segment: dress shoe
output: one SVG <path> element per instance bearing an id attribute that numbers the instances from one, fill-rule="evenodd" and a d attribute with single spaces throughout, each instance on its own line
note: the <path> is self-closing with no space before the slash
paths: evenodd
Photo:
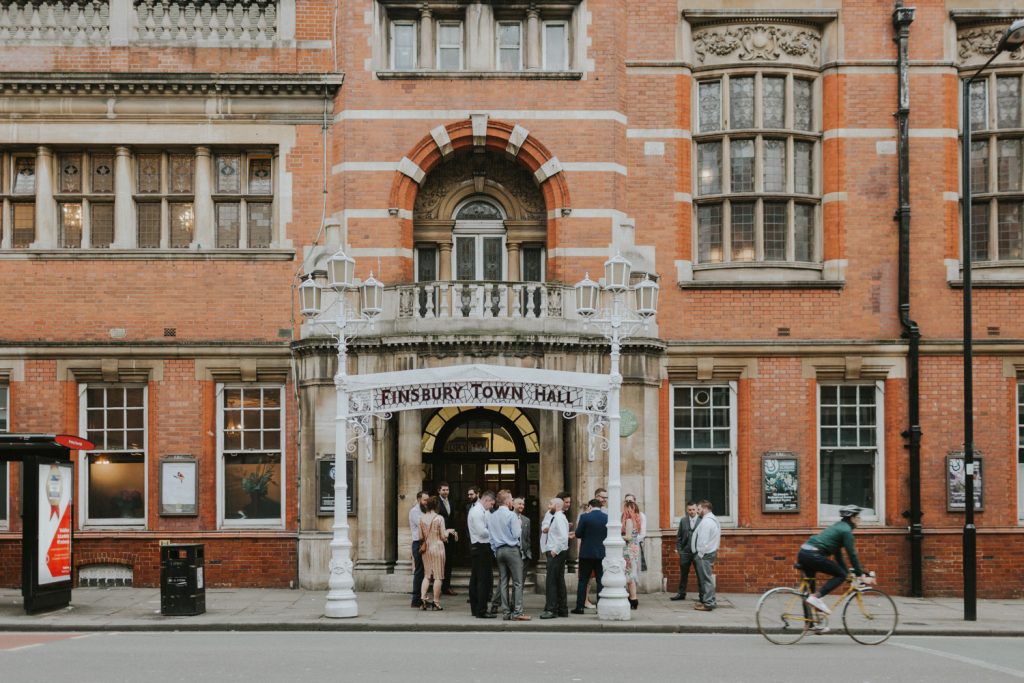
<path id="1" fill-rule="evenodd" d="M 533 618 L 529 616 L 524 614 L 519 615 L 511 617 L 513 621 L 529 621 Z"/>
<path id="2" fill-rule="evenodd" d="M 495 619 L 496 615 L 488 613 L 477 614 L 477 618 L 490 619 Z"/>
<path id="3" fill-rule="evenodd" d="M 672 601 L 676 601 L 685 600 L 686 598 L 686 594 L 684 593 L 677 593 L 677 594 L 670 597 L 671 602 Z"/>
<path id="4" fill-rule="evenodd" d="M 420 609 L 423 605 L 422 601 L 418 600 L 411 602 L 410 607 L 416 609 Z"/>
<path id="5" fill-rule="evenodd" d="M 694 609 L 697 611 L 704 611 L 708 612 L 713 611 L 714 607 L 709 607 L 701 603 L 696 605 L 695 605 Z"/>
<path id="6" fill-rule="evenodd" d="M 543 611 L 539 616 L 540 619 L 545 620 L 550 619 L 557 618 L 557 614 L 549 611 Z"/>
<path id="7" fill-rule="evenodd" d="M 573 614 L 582 615 L 586 613 L 584 609 L 580 608 L 575 608 L 570 612 Z"/>
<path id="8" fill-rule="evenodd" d="M 567 612 L 559 612 L 558 611 L 557 616 L 561 618 L 566 618 L 569 616 L 569 612 L 565 611 Z"/>
<path id="9" fill-rule="evenodd" d="M 450 588 L 448 589 L 441 590 L 444 595 L 453 596 L 458 595 L 458 593 Z"/>
<path id="10" fill-rule="evenodd" d="M 632 610 L 634 610 L 638 609 L 638 599 L 629 599 L 629 603 Z"/>

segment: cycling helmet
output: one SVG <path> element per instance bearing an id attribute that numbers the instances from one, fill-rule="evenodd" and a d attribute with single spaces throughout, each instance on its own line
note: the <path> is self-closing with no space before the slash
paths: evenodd
<path id="1" fill-rule="evenodd" d="M 839 514 L 842 519 L 850 518 L 859 515 L 863 509 L 861 507 L 854 505 L 848 505 L 840 508 L 839 510 Z"/>

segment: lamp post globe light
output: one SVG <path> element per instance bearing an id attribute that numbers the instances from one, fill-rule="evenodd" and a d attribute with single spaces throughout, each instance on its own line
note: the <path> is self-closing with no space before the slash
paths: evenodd
<path id="1" fill-rule="evenodd" d="M 327 284 L 336 294 L 336 300 L 325 308 L 323 304 L 323 287 L 309 274 L 300 285 L 300 311 L 305 320 L 312 325 L 326 330 L 337 341 L 337 372 L 334 378 L 337 395 L 335 426 L 335 456 L 334 519 L 325 616 L 335 618 L 347 618 L 359 616 L 354 584 L 347 507 L 348 488 L 346 462 L 349 441 L 348 430 L 349 416 L 346 357 L 348 339 L 354 335 L 359 327 L 372 328 L 382 309 L 384 285 L 371 275 L 359 285 L 355 278 L 355 261 L 340 249 L 327 262 Z M 348 294 L 358 288 L 359 307 L 350 306 Z"/>
<path id="2" fill-rule="evenodd" d="M 963 302 L 964 428 L 965 508 L 963 542 L 964 620 L 973 621 L 977 620 L 976 607 L 976 528 L 974 522 L 974 479 L 975 473 L 973 419 L 973 389 L 972 274 L 971 234 L 972 224 L 971 152 L 972 124 L 970 106 L 972 85 L 997 57 L 1004 52 L 1012 52 L 1024 45 L 1024 19 L 1018 19 L 1012 23 L 1000 39 L 988 60 L 969 77 L 963 80 L 962 99 L 962 124 L 964 128 L 961 153 L 962 173 L 962 240 Z"/>
<path id="3" fill-rule="evenodd" d="M 610 341 L 610 359 L 608 405 L 608 513 L 607 536 L 604 542 L 606 554 L 603 564 L 602 590 L 597 604 L 599 618 L 603 620 L 630 620 L 630 612 L 625 573 L 624 542 L 621 535 L 620 423 L 620 388 L 623 380 L 619 368 L 621 345 L 623 340 L 647 328 L 657 311 L 659 285 L 647 277 L 634 287 L 630 285 L 631 263 L 619 254 L 604 263 L 605 277 L 603 286 L 589 278 L 589 274 L 575 286 L 577 313 L 583 318 L 586 325 L 596 327 L 600 333 Z M 633 302 L 629 302 L 626 295 L 631 289 L 634 294 Z M 606 306 L 602 307 L 602 298 Z"/>

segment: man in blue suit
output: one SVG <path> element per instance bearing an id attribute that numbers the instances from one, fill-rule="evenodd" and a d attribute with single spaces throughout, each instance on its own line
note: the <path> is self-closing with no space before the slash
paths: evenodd
<path id="1" fill-rule="evenodd" d="M 591 573 L 595 574 L 597 585 L 597 595 L 599 596 L 602 589 L 603 563 L 605 552 L 604 542 L 607 536 L 608 515 L 601 509 L 601 500 L 594 499 L 589 502 L 592 510 L 580 516 L 575 532 L 575 537 L 580 541 L 578 557 L 578 582 L 576 606 L 572 611 L 573 614 L 585 614 L 584 608 L 587 584 Z"/>

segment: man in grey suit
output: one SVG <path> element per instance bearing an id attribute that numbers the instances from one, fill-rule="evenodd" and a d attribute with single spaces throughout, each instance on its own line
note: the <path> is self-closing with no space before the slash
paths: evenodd
<path id="1" fill-rule="evenodd" d="M 676 595 L 669 597 L 673 601 L 686 600 L 686 589 L 691 566 L 693 567 L 696 576 L 696 567 L 694 563 L 694 557 L 691 547 L 691 540 L 695 530 L 701 521 L 695 501 L 687 501 L 686 514 L 681 518 L 677 534 L 676 551 L 679 556 L 680 572 L 680 578 Z M 698 596 L 703 603 L 703 595 L 701 591 Z M 698 578 L 698 589 L 700 589 L 700 583 Z"/>

